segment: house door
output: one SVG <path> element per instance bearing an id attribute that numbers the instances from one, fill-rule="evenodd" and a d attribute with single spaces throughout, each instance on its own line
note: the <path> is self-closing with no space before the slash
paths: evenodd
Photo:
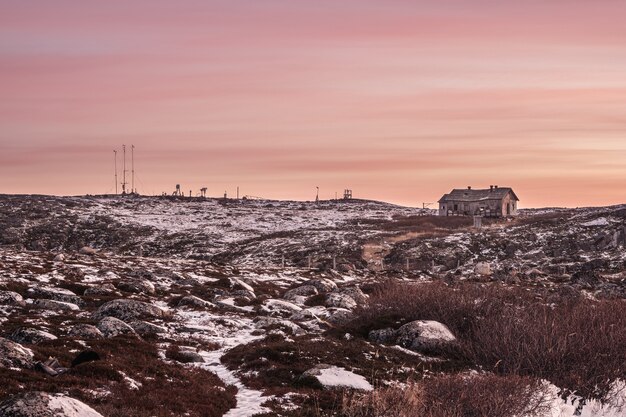
<path id="1" fill-rule="evenodd" d="M 509 203 L 507 203 L 507 215 L 511 215 L 511 204 Z"/>

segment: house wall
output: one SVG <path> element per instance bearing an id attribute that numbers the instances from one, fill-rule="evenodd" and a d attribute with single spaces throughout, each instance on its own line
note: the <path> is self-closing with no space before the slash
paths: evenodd
<path id="1" fill-rule="evenodd" d="M 503 217 L 517 215 L 517 203 L 510 193 L 502 199 L 485 200 L 474 202 L 470 202 L 456 201 L 452 200 L 439 203 L 439 216 L 456 215 L 469 215 L 467 216 L 482 214 L 486 216 Z"/>

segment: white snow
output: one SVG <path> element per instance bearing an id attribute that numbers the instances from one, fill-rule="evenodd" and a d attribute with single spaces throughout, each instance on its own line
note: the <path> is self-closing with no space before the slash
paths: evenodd
<path id="1" fill-rule="evenodd" d="M 63 417 L 102 417 L 102 415 L 82 402 L 60 394 L 50 394 L 50 400 L 47 406 L 53 411 L 54 411 Z"/>
<path id="2" fill-rule="evenodd" d="M 606 226 L 610 224 L 608 220 L 606 218 L 602 217 L 585 223 L 580 224 L 582 225 L 580 226 L 587 227 Z"/>
<path id="3" fill-rule="evenodd" d="M 609 400 L 605 405 L 596 400 L 587 400 L 580 410 L 577 409 L 581 404 L 581 398 L 573 395 L 564 400 L 559 395 L 560 389 L 552 384 L 546 382 L 547 386 L 548 395 L 551 402 L 550 407 L 550 413 L 548 417 L 624 417 L 626 414 L 626 381 L 617 381 L 613 386 L 612 392 L 608 395 Z"/>

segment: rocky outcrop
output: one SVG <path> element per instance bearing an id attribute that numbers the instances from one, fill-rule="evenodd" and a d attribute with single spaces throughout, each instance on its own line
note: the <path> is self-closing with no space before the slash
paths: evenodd
<path id="1" fill-rule="evenodd" d="M 0 417 L 104 417 L 87 405 L 73 398 L 60 394 L 52 394 L 41 392 L 30 392 L 11 397 L 0 404 Z"/>

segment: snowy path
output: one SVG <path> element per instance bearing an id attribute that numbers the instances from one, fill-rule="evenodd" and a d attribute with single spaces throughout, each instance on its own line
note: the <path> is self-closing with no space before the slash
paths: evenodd
<path id="1" fill-rule="evenodd" d="M 237 376 L 220 362 L 220 357 L 224 354 L 226 349 L 219 349 L 221 350 L 210 352 L 200 352 L 208 364 L 206 368 L 212 371 L 220 377 L 226 384 L 236 386 L 238 390 L 236 397 L 237 403 L 236 407 L 227 412 L 223 417 L 239 417 L 250 416 L 259 413 L 272 411 L 261 405 L 271 397 L 263 397 L 262 392 L 250 389 L 244 386 Z"/>
<path id="2" fill-rule="evenodd" d="M 221 357 L 229 350 L 237 345 L 249 343 L 262 337 L 250 334 L 256 329 L 250 319 L 227 316 L 217 316 L 209 314 L 201 314 L 199 318 L 197 313 L 185 312 L 178 315 L 185 316 L 189 325 L 200 327 L 207 327 L 207 333 L 215 333 L 208 339 L 221 345 L 220 349 L 213 351 L 201 351 L 200 353 L 205 360 L 205 364 L 199 365 L 213 372 L 228 385 L 234 385 L 238 390 L 236 395 L 237 405 L 227 413 L 224 417 L 247 417 L 258 413 L 271 412 L 269 408 L 261 406 L 262 404 L 273 397 L 263 396 L 263 392 L 247 388 L 235 374 L 221 363 Z M 230 326 L 220 327 L 213 327 L 218 317 L 229 322 Z"/>

